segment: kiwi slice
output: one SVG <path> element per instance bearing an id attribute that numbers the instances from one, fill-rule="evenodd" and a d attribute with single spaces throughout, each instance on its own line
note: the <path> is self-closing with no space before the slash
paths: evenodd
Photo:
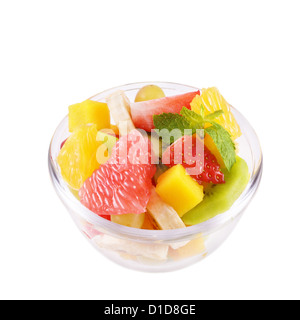
<path id="1" fill-rule="evenodd" d="M 187 213 L 182 217 L 183 220 L 186 225 L 193 225 L 201 223 L 210 219 L 214 217 L 219 214 L 223 213 L 231 208 L 234 203 L 239 197 L 245 189 L 249 181 L 250 176 L 248 166 L 246 162 L 241 158 L 237 156 L 237 160 L 235 164 L 232 168 L 230 172 L 225 172 L 225 184 L 216 185 L 209 189 L 205 196 L 203 201 L 197 206 Z"/>

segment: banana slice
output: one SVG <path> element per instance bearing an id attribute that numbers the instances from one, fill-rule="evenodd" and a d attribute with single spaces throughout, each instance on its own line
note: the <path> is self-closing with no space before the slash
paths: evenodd
<path id="1" fill-rule="evenodd" d="M 182 220 L 174 209 L 170 206 L 164 202 L 162 200 L 155 191 L 154 187 L 151 192 L 151 196 L 147 208 L 148 212 L 151 216 L 158 228 L 162 230 L 166 230 L 182 228 L 186 228 L 186 227 Z M 182 241 L 180 242 L 169 243 L 170 247 L 175 250 L 184 246 L 190 242 L 188 241 Z"/>
<path id="2" fill-rule="evenodd" d="M 109 235 L 99 235 L 93 238 L 93 242 L 100 248 L 121 252 L 131 255 L 136 256 L 142 256 L 146 258 L 163 261 L 167 259 L 169 249 L 169 245 L 159 244 L 151 244 L 141 243 L 123 239 L 116 238 Z"/>
<path id="3" fill-rule="evenodd" d="M 182 220 L 174 209 L 170 206 L 164 202 L 162 200 L 156 192 L 154 187 L 153 187 L 151 192 L 151 196 L 147 207 L 147 210 L 149 213 L 153 218 L 158 227 L 162 230 L 166 230 L 182 228 L 186 228 L 186 227 Z"/>
<path id="4" fill-rule="evenodd" d="M 131 130 L 135 129 L 135 127 L 132 121 L 130 110 L 130 102 L 124 91 L 120 90 L 115 92 L 107 97 L 106 96 L 106 101 L 112 116 L 118 127 L 120 132 L 120 136 L 128 135 Z"/>

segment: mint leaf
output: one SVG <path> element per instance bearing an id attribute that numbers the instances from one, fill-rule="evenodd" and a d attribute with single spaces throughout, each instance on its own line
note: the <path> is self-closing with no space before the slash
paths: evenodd
<path id="1" fill-rule="evenodd" d="M 204 127 L 204 120 L 202 116 L 189 109 L 185 107 L 183 107 L 181 111 L 181 115 L 185 118 L 189 125 L 189 128 L 194 129 L 203 129 Z"/>
<path id="2" fill-rule="evenodd" d="M 204 111 L 201 111 L 202 115 L 183 107 L 181 111 L 181 115 L 178 114 L 166 113 L 159 115 L 154 115 L 153 118 L 155 127 L 158 134 L 162 139 L 163 143 L 170 145 L 185 135 L 192 135 L 196 133 L 199 134 L 198 130 L 204 128 L 205 123 L 209 123 L 212 125 L 203 131 L 212 138 L 221 156 L 228 171 L 230 171 L 236 160 L 235 146 L 230 135 L 222 126 L 212 120 L 217 118 L 223 114 L 223 110 L 219 110 L 204 117 Z"/>
<path id="3" fill-rule="evenodd" d="M 153 118 L 154 125 L 156 129 L 160 130 L 165 129 L 169 129 L 167 130 L 171 131 L 174 129 L 180 129 L 183 133 L 185 129 L 189 128 L 189 124 L 184 117 L 183 117 L 178 114 L 166 113 L 164 113 L 160 115 L 154 115 Z"/>
<path id="4" fill-rule="evenodd" d="M 205 129 L 205 133 L 209 135 L 213 140 L 219 152 L 223 159 L 225 165 L 228 171 L 230 171 L 233 165 L 235 164 L 236 160 L 235 146 L 233 142 L 229 133 L 220 125 L 212 121 L 210 122 L 212 126 Z"/>
<path id="5" fill-rule="evenodd" d="M 158 134 L 162 139 L 163 143 L 168 144 L 172 143 L 188 133 L 186 130 L 191 129 L 189 122 L 185 118 L 178 114 L 164 113 L 160 115 L 154 115 L 153 117 L 154 125 Z M 194 129 L 189 131 L 191 135 L 195 133 Z M 176 134 L 172 136 L 172 133 Z"/>

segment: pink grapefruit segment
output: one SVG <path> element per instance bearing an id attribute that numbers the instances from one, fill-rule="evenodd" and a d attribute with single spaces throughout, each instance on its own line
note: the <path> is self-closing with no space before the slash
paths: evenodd
<path id="1" fill-rule="evenodd" d="M 153 116 L 158 115 L 164 113 L 177 113 L 179 114 L 183 107 L 191 108 L 190 105 L 196 95 L 200 95 L 200 91 L 195 92 L 191 92 L 183 94 L 159 99 L 140 102 L 134 103 L 131 104 L 131 114 L 134 125 L 138 128 L 143 129 L 149 132 L 153 129 L 155 129 L 153 122 Z"/>
<path id="2" fill-rule="evenodd" d="M 100 167 L 84 184 L 79 193 L 81 203 L 93 212 L 100 216 L 109 215 L 134 214 L 141 214 L 145 212 L 150 198 L 152 185 L 152 178 L 155 173 L 156 169 L 155 165 L 150 164 L 151 156 L 149 153 L 149 147 L 148 138 L 144 138 L 136 129 L 127 136 L 122 137 L 117 143 L 108 162 Z M 135 161 L 132 163 L 133 155 Z"/>

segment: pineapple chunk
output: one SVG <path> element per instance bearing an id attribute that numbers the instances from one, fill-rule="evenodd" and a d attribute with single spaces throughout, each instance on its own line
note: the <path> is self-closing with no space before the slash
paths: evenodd
<path id="1" fill-rule="evenodd" d="M 203 238 L 200 234 L 198 238 L 191 241 L 189 243 L 182 247 L 178 249 L 174 250 L 172 247 L 169 251 L 169 255 L 172 259 L 177 260 L 179 260 L 194 256 L 205 253 L 205 243 Z"/>
<path id="2" fill-rule="evenodd" d="M 185 169 L 182 165 L 178 165 L 173 167 L 167 171 L 159 177 L 157 186 L 156 191 L 163 201 L 173 207 L 180 217 L 181 217 L 200 203 L 203 199 L 204 195 L 203 190 L 203 186 L 199 185 L 192 177 L 188 175 Z"/>
<path id="3" fill-rule="evenodd" d="M 162 201 L 162 200 L 156 192 L 155 188 L 153 186 L 151 193 L 151 195 L 147 208 L 148 213 L 150 214 L 154 221 L 161 230 L 167 230 L 172 229 L 185 228 L 186 226 L 178 215 L 176 211 L 169 205 Z"/>
<path id="4" fill-rule="evenodd" d="M 129 227 L 134 228 L 141 229 L 144 223 L 145 219 L 145 213 L 141 213 L 143 214 L 130 214 L 116 215 L 112 215 L 111 217 L 111 221 L 118 224 Z"/>
<path id="5" fill-rule="evenodd" d="M 69 106 L 69 132 L 73 132 L 79 127 L 84 125 L 93 124 L 97 124 L 97 131 L 106 128 L 110 128 L 110 112 L 108 107 L 106 103 L 89 100 L 84 101 L 84 102 L 76 104 Z"/>

